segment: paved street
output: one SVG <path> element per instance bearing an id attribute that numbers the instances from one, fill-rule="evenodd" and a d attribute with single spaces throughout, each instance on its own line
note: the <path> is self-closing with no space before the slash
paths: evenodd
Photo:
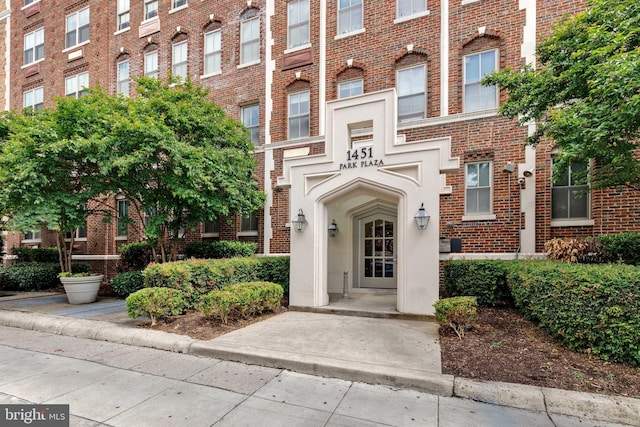
<path id="1" fill-rule="evenodd" d="M 1 326 L 0 335 L 0 403 L 57 403 L 70 405 L 72 426 L 306 426 L 565 426 L 614 425 L 603 423 L 590 424 L 587 420 L 485 404 L 463 399 L 438 396 L 408 389 L 400 389 L 295 373 L 284 370 L 255 366 L 159 350 L 57 335 Z"/>

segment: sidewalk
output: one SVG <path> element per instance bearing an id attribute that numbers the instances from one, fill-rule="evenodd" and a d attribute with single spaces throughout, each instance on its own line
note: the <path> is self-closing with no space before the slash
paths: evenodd
<path id="1" fill-rule="evenodd" d="M 67 304 L 65 294 L 32 293 L 0 297 L 0 325 L 71 336 L 178 352 L 352 381 L 418 389 L 442 396 L 454 396 L 497 405 L 599 421 L 640 426 L 640 399 L 616 397 L 505 383 L 473 381 L 441 373 L 440 353 L 437 324 L 422 320 L 390 319 L 290 311 L 208 341 L 202 341 L 183 336 L 135 327 L 142 322 L 127 318 L 123 300 L 101 298 L 95 303 L 76 306 Z"/>

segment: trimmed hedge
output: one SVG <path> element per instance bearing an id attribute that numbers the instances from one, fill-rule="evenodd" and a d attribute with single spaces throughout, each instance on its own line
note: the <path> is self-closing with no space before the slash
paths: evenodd
<path id="1" fill-rule="evenodd" d="M 111 284 L 113 289 L 116 294 L 125 297 L 139 290 L 144 288 L 144 279 L 142 271 L 130 271 L 117 274 L 110 279 Z"/>
<path id="2" fill-rule="evenodd" d="M 465 336 L 465 331 L 473 326 L 477 319 L 477 311 L 478 305 L 477 298 L 472 296 L 460 296 L 449 298 L 441 299 L 437 301 L 433 305 L 435 309 L 435 316 L 437 321 L 444 324 L 448 324 L 456 333 L 461 340 Z"/>
<path id="3" fill-rule="evenodd" d="M 279 307 L 283 294 L 283 290 L 281 286 L 275 283 L 263 282 L 250 282 L 231 285 L 223 289 L 212 291 L 202 296 L 198 309 L 205 315 L 219 318 L 226 324 L 230 318 L 240 317 L 244 318 L 260 314 L 266 311 L 273 311 Z"/>
<path id="4" fill-rule="evenodd" d="M 134 242 L 132 243 L 125 244 L 119 247 L 120 257 L 118 265 L 118 268 L 124 272 L 133 271 L 141 271 L 152 262 L 152 247 L 146 242 Z"/>
<path id="5" fill-rule="evenodd" d="M 28 263 L 18 263 L 4 268 L 0 268 L 0 288 L 7 290 L 26 291 L 35 291 L 59 286 L 60 282 L 58 278 L 58 274 L 60 270 L 58 263 L 40 263 L 30 262 Z"/>
<path id="6" fill-rule="evenodd" d="M 477 297 L 477 301 L 480 306 L 494 306 L 499 303 L 510 302 L 511 298 L 506 279 L 506 272 L 505 261 L 499 260 L 481 260 L 477 261 L 459 260 L 447 262 L 444 267 L 444 287 L 449 297 L 464 296 L 473 296 Z"/>
<path id="7" fill-rule="evenodd" d="M 603 262 L 609 262 L 616 263 L 620 262 L 633 265 L 640 265 L 640 233 L 636 232 L 627 232 L 613 235 L 604 235 L 597 237 L 602 253 Z"/>
<path id="8" fill-rule="evenodd" d="M 185 246 L 184 253 L 187 258 L 220 259 L 224 258 L 247 257 L 254 255 L 258 247 L 258 243 L 234 241 L 195 241 L 189 243 Z"/>
<path id="9" fill-rule="evenodd" d="M 216 259 L 193 259 L 161 264 L 153 264 L 146 268 L 143 273 L 145 287 L 166 287 L 178 289 L 182 291 L 189 308 L 195 307 L 201 296 L 215 289 L 220 289 L 233 284 L 244 282 L 265 281 L 269 278 L 282 281 L 286 279 L 286 283 L 279 283 L 283 288 L 288 289 L 288 274 L 284 274 L 282 271 L 288 263 L 288 257 L 250 257 L 248 258 Z"/>
<path id="10" fill-rule="evenodd" d="M 181 291 L 169 288 L 144 288 L 133 293 L 126 298 L 126 306 L 129 317 L 136 318 L 145 314 L 150 317 L 152 326 L 156 324 L 157 318 L 166 316 L 182 314 L 186 307 Z"/>
<path id="11" fill-rule="evenodd" d="M 15 247 L 11 249 L 12 254 L 17 256 L 13 263 L 28 263 L 32 262 L 45 263 L 59 263 L 59 255 L 56 247 L 40 248 Z"/>
<path id="12" fill-rule="evenodd" d="M 609 264 L 598 265 L 586 264 L 571 264 L 548 261 L 519 261 L 508 263 L 507 279 L 516 305 L 527 317 L 535 319 L 554 336 L 560 338 L 571 350 L 591 353 L 605 360 L 619 362 L 640 367 L 640 268 L 632 266 Z"/>

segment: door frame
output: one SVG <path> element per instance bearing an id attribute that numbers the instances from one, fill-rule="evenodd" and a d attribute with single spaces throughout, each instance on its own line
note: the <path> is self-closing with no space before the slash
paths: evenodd
<path id="1" fill-rule="evenodd" d="M 356 272 L 354 279 L 353 287 L 359 289 L 397 289 L 398 283 L 398 216 L 396 211 L 383 206 L 377 205 L 353 217 L 353 248 L 354 252 L 353 257 L 353 271 Z M 363 221 L 371 218 L 388 220 L 394 223 L 394 234 L 393 238 L 394 252 L 393 258 L 394 266 L 394 275 L 392 280 L 385 281 L 385 279 L 371 279 L 379 283 L 372 284 L 364 283 L 364 226 Z"/>

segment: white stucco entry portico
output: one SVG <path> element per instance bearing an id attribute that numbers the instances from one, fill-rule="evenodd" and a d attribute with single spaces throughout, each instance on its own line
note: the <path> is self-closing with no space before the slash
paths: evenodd
<path id="1" fill-rule="evenodd" d="M 439 277 L 439 195 L 452 192 L 446 185 L 444 171 L 459 168 L 459 159 L 451 157 L 450 138 L 405 142 L 404 135 L 397 135 L 396 94 L 394 89 L 328 102 L 326 108 L 325 154 L 285 158 L 282 176 L 278 178 L 278 187 L 290 187 L 290 219 L 302 208 L 308 224 L 302 232 L 291 231 L 290 258 L 290 302 L 291 306 L 312 307 L 326 306 L 329 302 L 329 292 L 342 293 L 344 272 L 348 273 L 350 290 L 363 287 L 365 273 L 370 276 L 389 276 L 385 286 L 397 288 L 397 310 L 404 313 L 433 314 L 432 304 L 438 299 Z M 426 230 L 418 230 L 413 217 L 423 203 L 431 218 Z M 363 223 L 379 225 L 386 237 L 366 239 Z M 329 237 L 327 230 L 333 219 L 339 227 L 335 237 Z M 366 257 L 375 245 L 382 258 Z M 379 285 L 365 285 L 374 289 Z"/>

